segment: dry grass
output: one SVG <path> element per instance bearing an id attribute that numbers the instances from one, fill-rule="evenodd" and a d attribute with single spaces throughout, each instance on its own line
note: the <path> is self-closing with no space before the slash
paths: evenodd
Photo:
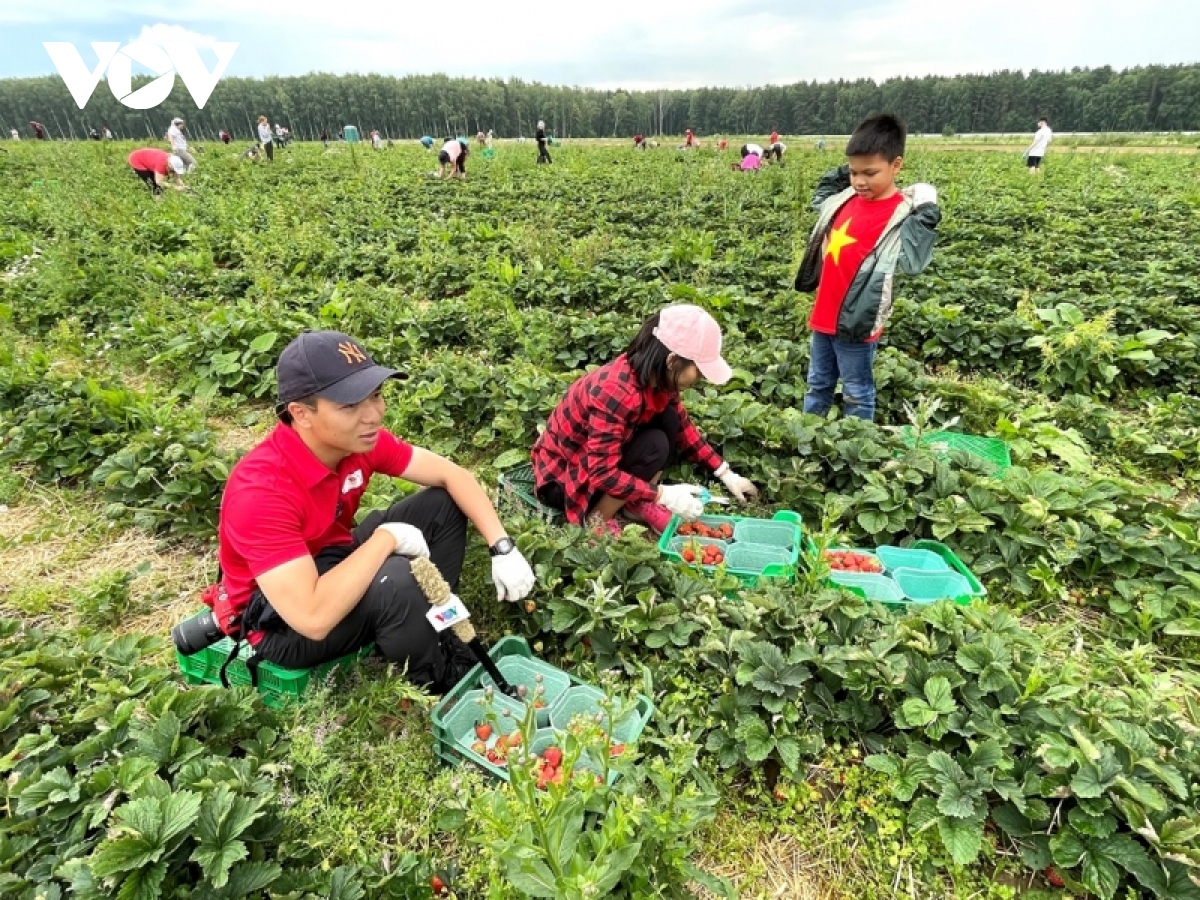
<path id="1" fill-rule="evenodd" d="M 120 629 L 161 635 L 167 626 L 196 608 L 198 592 L 212 575 L 213 555 L 194 545 L 167 544 L 137 529 L 107 529 L 99 503 L 30 484 L 22 493 L 19 503 L 0 515 L 0 552 L 5 560 L 0 580 L 0 615 L 15 617 L 31 625 L 73 628 L 80 624 L 71 596 L 105 574 L 130 571 L 148 563 L 148 571 L 130 584 L 131 608 L 137 612 L 121 623 Z"/>
<path id="2" fill-rule="evenodd" d="M 701 857 L 698 866 L 707 873 L 728 879 L 737 887 L 738 895 L 746 900 L 841 900 L 843 895 L 830 886 L 829 873 L 830 860 L 816 857 L 793 837 L 788 835 L 774 835 L 752 847 L 744 857 L 720 865 Z M 706 899 L 715 896 L 701 887 L 696 895 Z"/>

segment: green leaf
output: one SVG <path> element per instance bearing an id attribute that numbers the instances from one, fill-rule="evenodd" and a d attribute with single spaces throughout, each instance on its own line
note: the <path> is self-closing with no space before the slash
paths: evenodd
<path id="1" fill-rule="evenodd" d="M 969 791 L 963 786 L 954 782 L 944 785 L 937 801 L 937 808 L 943 815 L 961 819 L 968 819 L 975 818 L 983 801 L 978 795 L 978 788 L 974 791 Z"/>
<path id="2" fill-rule="evenodd" d="M 984 830 L 983 823 L 959 819 L 943 819 L 938 820 L 938 829 L 942 842 L 956 864 L 965 866 L 975 861 L 982 847 Z"/>
<path id="3" fill-rule="evenodd" d="M 608 896 L 616 886 L 621 877 L 636 859 L 642 847 L 642 842 L 638 841 L 620 848 L 611 853 L 605 861 L 606 874 L 597 881 L 595 887 L 596 892 L 595 896 Z"/>
<path id="4" fill-rule="evenodd" d="M 545 863 L 538 859 L 511 859 L 506 869 L 506 876 L 512 887 L 531 897 L 544 898 L 555 898 L 560 896 L 554 875 Z"/>
<path id="5" fill-rule="evenodd" d="M 132 872 L 125 878 L 117 895 L 118 900 L 158 900 L 161 896 L 161 887 L 167 872 L 167 865 L 166 861 L 160 861 L 152 866 Z"/>
<path id="6" fill-rule="evenodd" d="M 948 714 L 954 712 L 956 706 L 949 681 L 944 676 L 934 676 L 927 681 L 924 686 L 924 692 L 930 708 L 937 714 Z"/>
<path id="7" fill-rule="evenodd" d="M 1165 845 L 1181 845 L 1190 844 L 1200 837 L 1200 816 L 1194 816 L 1190 818 L 1179 817 L 1166 821 L 1159 831 L 1160 842 Z"/>
<path id="8" fill-rule="evenodd" d="M 278 334 L 272 331 L 261 334 L 250 343 L 250 350 L 256 353 L 262 353 L 272 348 L 276 342 Z"/>
<path id="9" fill-rule="evenodd" d="M 1173 636 L 1196 637 L 1200 637 L 1200 619 L 1191 617 L 1174 620 L 1163 627 L 1164 634 Z"/>
<path id="10" fill-rule="evenodd" d="M 328 893 L 327 900 L 361 900 L 365 895 L 365 890 L 358 876 L 358 869 L 353 866 L 339 866 L 332 871 Z"/>
<path id="11" fill-rule="evenodd" d="M 857 517 L 857 521 L 860 527 L 869 534 L 874 535 L 882 533 L 888 529 L 889 517 L 887 513 L 879 510 L 866 510 L 859 513 Z"/>
<path id="12" fill-rule="evenodd" d="M 248 862 L 236 866 L 231 870 L 226 888 L 228 896 L 238 898 L 256 894 L 271 886 L 282 874 L 282 869 L 277 863 L 259 862 Z"/>
<path id="13" fill-rule="evenodd" d="M 903 702 L 901 709 L 904 717 L 910 727 L 922 727 L 927 725 L 937 718 L 937 714 L 923 699 L 911 698 Z"/>
<path id="14" fill-rule="evenodd" d="M 1120 874 L 1116 867 L 1110 860 L 1090 848 L 1083 858 L 1081 880 L 1084 885 L 1103 900 L 1110 900 L 1115 895 L 1120 879 Z"/>
<path id="15" fill-rule="evenodd" d="M 210 843 L 197 846 L 190 859 L 198 863 L 214 887 L 221 888 L 227 883 L 231 867 L 248 856 L 248 849 L 242 841 L 236 839 L 225 843 Z"/>
<path id="16" fill-rule="evenodd" d="M 865 757 L 864 763 L 867 767 L 886 775 L 895 776 L 899 774 L 901 770 L 901 762 L 899 758 L 889 754 L 876 754 Z"/>
<path id="17" fill-rule="evenodd" d="M 120 873 L 133 871 L 157 861 L 164 852 L 163 848 L 141 837 L 121 837 L 101 843 L 92 857 L 92 870 L 95 877 L 103 879 Z"/>
<path id="18" fill-rule="evenodd" d="M 785 769 L 790 773 L 795 773 L 799 770 L 801 752 L 799 744 L 795 738 L 789 737 L 781 737 L 776 740 L 776 746 L 781 761 Z"/>
<path id="19" fill-rule="evenodd" d="M 492 467 L 499 470 L 506 469 L 527 462 L 529 458 L 529 450 L 526 448 L 514 448 L 503 452 L 492 461 Z"/>
<path id="20" fill-rule="evenodd" d="M 766 759 L 774 748 L 774 741 L 765 723 L 756 719 L 743 723 L 738 729 L 738 735 L 743 743 L 743 751 L 747 760 L 751 762 L 760 762 Z"/>
<path id="21" fill-rule="evenodd" d="M 1094 851 L 1101 854 L 1135 876 L 1141 884 L 1159 896 L 1164 896 L 1167 889 L 1167 878 L 1163 868 L 1153 861 L 1143 847 L 1128 834 L 1116 834 L 1097 841 L 1091 846 Z"/>
<path id="22" fill-rule="evenodd" d="M 201 795 L 188 791 L 175 792 L 162 802 L 163 829 L 160 840 L 164 845 L 177 835 L 188 829 L 196 822 L 202 800 Z"/>

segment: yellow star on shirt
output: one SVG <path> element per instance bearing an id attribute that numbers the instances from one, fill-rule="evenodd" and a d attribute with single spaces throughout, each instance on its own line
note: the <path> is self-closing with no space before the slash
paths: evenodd
<path id="1" fill-rule="evenodd" d="M 840 252 L 844 247 L 859 242 L 856 238 L 849 236 L 848 232 L 853 218 L 849 217 L 839 228 L 830 231 L 827 248 L 827 255 L 832 257 L 835 266 L 839 264 Z"/>

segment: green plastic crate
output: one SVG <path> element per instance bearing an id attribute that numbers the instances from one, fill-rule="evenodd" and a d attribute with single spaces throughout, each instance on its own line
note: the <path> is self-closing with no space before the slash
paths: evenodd
<path id="1" fill-rule="evenodd" d="M 972 598 L 986 596 L 987 592 L 979 579 L 963 561 L 946 544 L 933 540 L 924 539 L 915 541 L 911 548 L 932 552 L 940 556 L 950 568 L 964 577 L 969 585 Z"/>
<path id="2" fill-rule="evenodd" d="M 726 571 L 737 578 L 746 586 L 753 586 L 762 578 L 776 578 L 783 579 L 790 583 L 794 582 L 801 555 L 803 540 L 802 520 L 799 514 L 792 511 L 780 510 L 770 520 L 754 519 L 749 517 L 705 515 L 695 520 L 711 526 L 728 523 L 732 525 L 736 534 L 738 526 L 743 522 L 781 523 L 791 528 L 792 536 L 786 562 L 753 569 L 739 569 L 727 563 Z M 673 516 L 667 528 L 660 537 L 658 545 L 663 556 L 676 562 L 683 563 L 677 547 L 673 545 L 677 530 L 684 522 L 677 516 Z M 736 539 L 727 543 L 727 553 L 732 551 L 738 544 Z"/>
<path id="3" fill-rule="evenodd" d="M 934 572 L 911 569 L 900 568 L 891 573 L 892 577 L 900 587 L 907 599 L 915 603 L 927 603 L 945 599 L 949 599 L 960 605 L 968 605 L 972 598 L 968 581 L 959 573 L 949 570 Z"/>
<path id="4" fill-rule="evenodd" d="M 533 703 L 537 697 L 537 690 L 539 686 L 544 689 L 542 699 L 545 705 L 537 714 L 537 723 L 539 727 L 549 726 L 549 710 L 555 700 L 569 688 L 571 683 L 569 676 L 564 672 L 538 659 L 518 656 L 508 656 L 497 661 L 497 667 L 506 680 L 514 687 L 524 685 L 527 691 L 524 702 Z M 495 685 L 491 677 L 485 671 L 481 677 L 481 684 L 485 687 Z M 541 675 L 541 682 L 536 678 Z"/>
<path id="5" fill-rule="evenodd" d="M 508 495 L 515 498 L 518 502 L 533 509 L 549 521 L 556 521 L 563 518 L 563 513 L 540 502 L 536 495 L 536 481 L 531 463 L 500 473 L 498 481 L 502 495 Z"/>
<path id="6" fill-rule="evenodd" d="M 922 434 L 920 445 L 930 448 L 939 456 L 948 457 L 950 452 L 957 451 L 969 454 L 990 465 L 998 474 L 1012 466 L 1010 448 L 1004 440 L 950 431 L 938 431 Z M 903 430 L 907 441 L 911 444 L 913 440 L 913 433 L 910 427 Z"/>
<path id="7" fill-rule="evenodd" d="M 266 661 L 259 662 L 257 690 L 263 695 L 264 703 L 273 708 L 279 708 L 303 695 L 310 685 L 315 685 L 336 669 L 347 669 L 374 652 L 374 643 L 358 651 L 308 669 L 287 669 Z M 216 643 L 190 656 L 185 655 L 176 650 L 176 659 L 186 682 L 193 685 L 221 683 L 220 671 L 233 648 L 232 639 L 224 638 Z M 255 652 L 248 643 L 243 643 L 237 658 L 231 662 L 226 672 L 230 684 L 250 686 L 253 681 L 244 661 Z"/>
<path id="8" fill-rule="evenodd" d="M 941 555 L 928 550 L 916 548 L 905 548 L 888 545 L 883 545 L 876 548 L 876 554 L 882 562 L 887 573 L 899 568 L 917 569 L 924 571 L 944 571 L 950 568 L 948 564 Z"/>
<path id="9" fill-rule="evenodd" d="M 468 695 L 473 691 L 480 690 L 484 672 L 481 665 L 476 664 L 435 707 L 431 714 L 435 756 L 445 765 L 454 766 L 469 762 L 498 779 L 509 780 L 506 768 L 493 765 L 470 750 L 471 738 L 464 746 L 458 739 L 468 727 L 472 736 L 475 719 L 479 717 L 479 708 Z M 636 740 L 654 712 L 654 706 L 648 697 L 638 694 L 635 714 L 614 729 L 614 737 L 620 737 L 626 744 Z M 518 636 L 507 636 L 496 643 L 488 653 L 499 667 L 501 660 L 515 657 L 554 669 L 549 664 L 535 658 L 526 641 Z M 555 669 L 569 679 L 571 686 L 559 698 L 560 702 L 576 688 L 597 690 L 569 673 Z M 620 729 L 631 721 L 638 723 L 633 733 Z M 516 705 L 517 701 L 495 694 L 493 698 Z M 542 735 L 546 730 L 540 729 L 537 735 Z M 497 709 L 505 708 L 498 704 Z"/>

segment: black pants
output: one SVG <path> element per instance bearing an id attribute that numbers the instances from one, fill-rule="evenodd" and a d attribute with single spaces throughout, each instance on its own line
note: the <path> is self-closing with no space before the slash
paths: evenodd
<path id="1" fill-rule="evenodd" d="M 320 642 L 304 637 L 280 621 L 276 630 L 268 631 L 256 649 L 262 658 L 288 668 L 307 668 L 349 654 L 374 641 L 383 657 L 407 668 L 408 680 L 442 694 L 450 689 L 475 662 L 470 652 L 449 630 L 438 635 L 425 617 L 430 605 L 413 578 L 408 558 L 392 555 L 383 563 L 358 604 Z M 465 555 L 467 518 L 444 489 L 429 487 L 381 511 L 372 512 L 354 530 L 355 547 L 368 539 L 381 522 L 403 522 L 419 527 L 427 540 L 431 559 L 451 587 L 456 591 Z M 318 572 L 323 575 L 352 553 L 354 546 L 328 547 L 315 556 Z"/>
<path id="2" fill-rule="evenodd" d="M 635 433 L 623 450 L 618 466 L 620 470 L 648 482 L 664 470 L 671 456 L 681 427 L 678 416 L 673 407 L 668 407 L 664 412 L 654 417 Z M 547 506 L 561 510 L 565 508 L 565 494 L 562 486 L 556 482 L 548 482 L 537 490 L 538 499 Z M 596 491 L 589 501 L 589 512 L 599 501 L 603 494 Z"/>
<path id="3" fill-rule="evenodd" d="M 273 161 L 273 150 L 274 148 L 273 141 L 268 141 L 263 145 L 268 159 Z"/>
<path id="4" fill-rule="evenodd" d="M 552 163 L 552 159 L 547 148 L 547 142 L 544 140 L 538 140 L 539 155 L 536 163 Z"/>
<path id="5" fill-rule="evenodd" d="M 158 183 L 154 172 L 149 170 L 137 169 L 132 170 L 150 189 L 153 194 L 157 195 L 162 193 L 161 187 Z"/>

